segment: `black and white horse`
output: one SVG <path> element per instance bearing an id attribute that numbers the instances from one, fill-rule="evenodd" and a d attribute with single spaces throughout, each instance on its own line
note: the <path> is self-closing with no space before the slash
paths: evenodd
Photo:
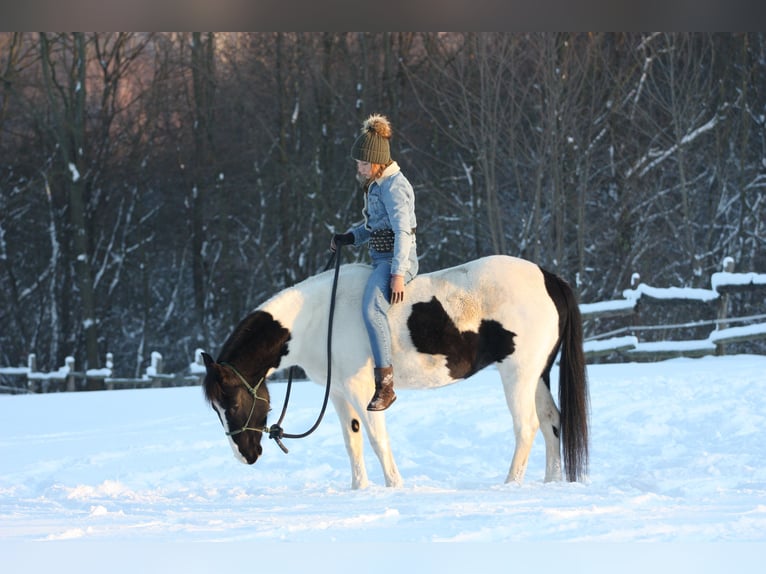
<path id="1" fill-rule="evenodd" d="M 560 278 L 527 261 L 505 256 L 493 256 L 417 277 L 407 286 L 405 302 L 389 309 L 396 388 L 435 388 L 459 381 L 492 364 L 496 363 L 513 420 L 515 449 L 506 482 L 523 480 L 534 436 L 541 428 L 546 447 L 546 481 L 562 480 L 562 446 L 567 479 L 575 482 L 586 472 L 588 451 L 588 404 L 580 313 L 570 286 Z M 323 382 L 327 368 L 326 348 L 332 272 L 324 272 L 280 292 L 242 320 L 225 343 L 217 361 L 204 354 L 207 372 L 204 384 L 205 395 L 220 418 L 236 456 L 251 465 L 260 457 L 270 399 L 265 379 L 275 369 L 299 364 L 314 382 Z M 374 389 L 371 351 L 361 316 L 361 296 L 371 268 L 361 263 L 341 266 L 334 319 L 331 399 L 340 420 L 351 467 L 353 489 L 366 487 L 368 480 L 362 454 L 364 429 L 379 460 L 388 486 L 401 486 L 402 480 L 392 453 L 383 412 L 369 412 L 365 409 Z M 559 349 L 559 411 L 551 395 L 549 375 Z M 401 401 L 394 408 L 408 408 Z"/>

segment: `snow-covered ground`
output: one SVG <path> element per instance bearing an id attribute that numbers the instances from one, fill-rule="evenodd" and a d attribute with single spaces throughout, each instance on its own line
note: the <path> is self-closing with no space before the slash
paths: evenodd
<path id="1" fill-rule="evenodd" d="M 679 560 L 684 572 L 727 571 L 739 561 L 765 555 L 766 524 L 766 356 L 733 356 L 674 360 L 649 364 L 590 365 L 591 451 L 589 478 L 585 483 L 543 484 L 544 456 L 542 437 L 537 436 L 524 485 L 504 485 L 513 447 L 510 418 L 496 371 L 492 368 L 456 385 L 433 391 L 401 391 L 387 418 L 394 452 L 406 484 L 402 489 L 385 488 L 378 464 L 369 448 L 366 457 L 372 487 L 362 491 L 350 491 L 350 472 L 337 420 L 331 409 L 315 434 L 303 440 L 287 440 L 288 456 L 269 441 L 255 466 L 242 465 L 232 454 L 217 418 L 196 387 L 10 396 L 0 396 L 0 568 L 1 572 L 86 571 L 94 556 L 109 557 L 108 572 L 158 572 L 165 556 L 171 572 L 210 571 L 221 569 L 329 572 L 421 572 L 424 565 L 446 571 L 552 571 L 552 565 L 600 562 L 623 571 L 645 571 L 648 551 L 636 549 L 635 542 L 661 542 L 670 555 L 657 561 Z M 302 432 L 312 423 L 324 392 L 320 385 L 300 383 L 295 390 L 284 426 L 287 432 Z M 284 384 L 271 384 L 275 415 L 281 407 Z"/>

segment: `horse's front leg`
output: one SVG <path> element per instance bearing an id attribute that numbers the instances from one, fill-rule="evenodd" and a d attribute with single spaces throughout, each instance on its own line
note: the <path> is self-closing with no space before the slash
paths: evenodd
<path id="1" fill-rule="evenodd" d="M 402 479 L 392 453 L 390 446 L 389 436 L 386 428 L 385 415 L 383 412 L 369 412 L 365 410 L 364 415 L 365 425 L 371 445 L 381 465 L 387 487 L 401 487 L 403 483 Z"/>
<path id="2" fill-rule="evenodd" d="M 363 456 L 363 440 L 361 428 L 360 418 L 353 406 L 342 396 L 332 394 L 331 398 L 335 409 L 340 421 L 345 444 L 351 467 L 352 479 L 352 489 L 362 489 L 368 487 L 368 479 Z"/>
<path id="3" fill-rule="evenodd" d="M 366 407 L 374 391 L 374 386 L 371 375 L 372 367 L 370 362 L 353 376 L 346 379 L 345 385 L 342 392 L 344 403 L 340 410 L 353 413 L 361 422 L 368 439 L 381 465 L 386 485 L 390 487 L 400 487 L 403 482 L 391 450 L 388 433 L 386 427 L 385 413 L 367 411 Z M 344 437 L 350 429 L 355 436 L 351 436 L 351 444 L 358 445 L 353 455 L 348 438 L 346 443 L 349 448 L 349 454 L 352 458 L 352 472 L 354 471 L 356 454 L 358 451 L 359 463 L 363 468 L 361 441 L 361 432 L 354 433 L 353 428 L 344 422 Z M 353 425 L 353 420 L 349 423 Z"/>

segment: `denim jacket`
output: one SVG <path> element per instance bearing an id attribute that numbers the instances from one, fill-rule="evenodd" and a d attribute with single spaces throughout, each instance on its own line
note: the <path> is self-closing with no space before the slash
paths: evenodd
<path id="1" fill-rule="evenodd" d="M 370 186 L 365 196 L 365 203 L 363 211 L 365 222 L 351 230 L 354 236 L 354 245 L 360 245 L 368 241 L 372 231 L 383 229 L 393 229 L 395 234 L 394 248 L 391 266 L 391 275 L 404 275 L 410 268 L 412 259 L 416 260 L 414 232 L 417 225 L 414 208 L 414 192 L 410 183 L 402 173 L 397 163 L 393 162 Z"/>

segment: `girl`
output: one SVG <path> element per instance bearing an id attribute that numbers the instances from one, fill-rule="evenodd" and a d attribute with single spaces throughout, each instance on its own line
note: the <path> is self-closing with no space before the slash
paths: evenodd
<path id="1" fill-rule="evenodd" d="M 375 393 L 366 409 L 372 411 L 386 410 L 396 399 L 391 356 L 391 339 L 387 316 L 390 305 L 404 301 L 404 285 L 416 276 L 418 269 L 415 235 L 416 225 L 413 188 L 396 163 L 391 159 L 389 142 L 392 132 L 390 122 L 385 116 L 373 114 L 363 122 L 361 134 L 352 145 L 351 155 L 357 165 L 357 178 L 365 191 L 364 223 L 343 234 L 334 235 L 330 245 L 333 251 L 337 245 L 361 245 L 368 242 L 373 269 L 364 292 L 362 314 L 369 337 L 374 361 Z"/>

